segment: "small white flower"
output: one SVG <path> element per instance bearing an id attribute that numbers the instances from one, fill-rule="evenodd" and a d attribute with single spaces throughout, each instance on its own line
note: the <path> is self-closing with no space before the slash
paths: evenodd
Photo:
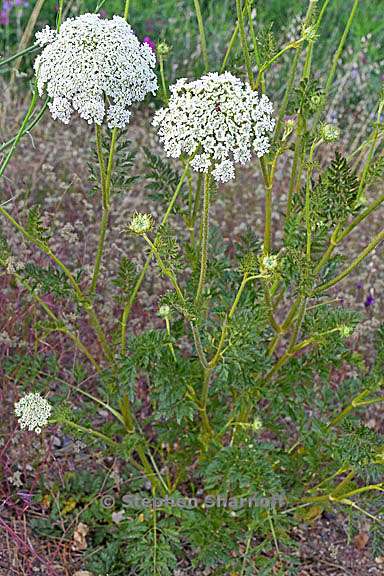
<path id="1" fill-rule="evenodd" d="M 191 163 L 191 167 L 197 171 L 206 173 L 211 169 L 215 181 L 226 182 L 235 177 L 234 163 L 247 164 L 254 152 L 259 158 L 268 152 L 270 145 L 268 135 L 273 129 L 275 123 L 272 117 L 273 107 L 267 96 L 260 96 L 246 84 L 228 72 L 223 74 L 210 73 L 197 80 L 189 82 L 185 79 L 180 79 L 170 88 L 171 94 L 168 107 L 160 109 L 155 115 L 153 125 L 158 128 L 158 134 L 167 155 L 174 158 L 180 157 L 183 153 L 189 156 L 197 152 Z"/>
<path id="2" fill-rule="evenodd" d="M 42 47 L 53 42 L 56 38 L 57 34 L 56 30 L 52 29 L 48 26 L 45 27 L 45 28 L 40 31 L 36 32 L 36 43 L 37 45 Z"/>
<path id="3" fill-rule="evenodd" d="M 235 173 L 234 166 L 233 162 L 229 160 L 225 160 L 217 165 L 215 169 L 211 172 L 215 180 L 223 183 L 227 182 L 235 177 Z"/>
<path id="4" fill-rule="evenodd" d="M 132 103 L 142 101 L 149 92 L 155 93 L 157 89 L 157 80 L 154 70 L 156 58 L 148 44 L 140 44 L 131 27 L 122 17 L 114 16 L 112 20 L 100 19 L 99 14 L 85 14 L 76 18 L 69 18 L 62 25 L 59 33 L 46 28 L 36 34 L 36 43 L 41 46 L 45 46 L 41 54 L 37 57 L 34 65 L 40 96 L 46 91 L 51 100 L 49 107 L 53 117 L 68 125 L 74 110 L 89 123 L 101 124 L 106 117 L 110 128 L 123 128 L 128 124 L 131 113 L 128 109 Z"/>
<path id="5" fill-rule="evenodd" d="M 47 426 L 52 409 L 50 403 L 38 393 L 29 393 L 18 401 L 15 405 L 15 413 L 18 419 L 21 430 L 26 428 L 30 431 L 35 431 L 38 435 L 43 427 Z"/>

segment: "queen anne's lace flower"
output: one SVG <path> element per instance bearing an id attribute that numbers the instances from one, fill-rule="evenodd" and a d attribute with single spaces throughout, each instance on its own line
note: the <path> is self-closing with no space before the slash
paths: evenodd
<path id="1" fill-rule="evenodd" d="M 15 413 L 18 418 L 19 424 L 22 430 L 26 428 L 30 431 L 35 431 L 38 435 L 41 431 L 41 428 L 46 426 L 52 410 L 50 403 L 38 393 L 29 393 L 18 401 L 15 405 Z"/>
<path id="2" fill-rule="evenodd" d="M 127 108 L 134 102 L 142 101 L 149 92 L 155 93 L 157 89 L 157 79 L 153 70 L 157 59 L 148 44 L 140 44 L 128 23 L 122 17 L 114 16 L 112 20 L 100 19 L 98 14 L 85 14 L 76 18 L 68 19 L 62 24 L 59 34 L 46 27 L 42 32 L 36 34 L 37 44 L 45 46 L 42 52 L 36 59 L 34 66 L 40 95 L 46 90 L 48 95 L 52 100 L 49 105 L 53 117 L 69 124 L 72 113 L 76 110 L 81 117 L 91 123 L 101 124 L 106 114 L 109 127 L 123 128 L 128 124 L 131 113 Z"/>
<path id="3" fill-rule="evenodd" d="M 255 152 L 259 158 L 267 153 L 270 145 L 268 135 L 274 128 L 273 109 L 272 104 L 266 96 L 260 96 L 247 85 L 230 73 L 210 73 L 195 81 L 189 82 L 185 79 L 180 79 L 171 88 L 171 95 L 168 107 L 160 109 L 155 115 L 153 125 L 158 128 L 159 137 L 164 146 L 167 155 L 176 158 L 185 153 L 188 157 L 196 153 L 190 164 L 194 170 L 207 173 L 211 169 L 215 180 L 225 182 L 235 177 L 234 163 L 247 164 Z"/>

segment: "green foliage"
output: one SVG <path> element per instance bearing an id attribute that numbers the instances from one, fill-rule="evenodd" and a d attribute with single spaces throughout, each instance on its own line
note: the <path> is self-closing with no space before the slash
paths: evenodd
<path id="1" fill-rule="evenodd" d="M 145 172 L 145 177 L 147 181 L 146 187 L 149 192 L 152 199 L 167 207 L 179 182 L 180 178 L 179 172 L 173 167 L 169 161 L 150 151 L 147 147 L 142 147 L 145 155 L 145 162 L 144 166 Z M 174 209 L 176 212 L 180 210 L 179 206 L 177 204 Z"/>
<path id="2" fill-rule="evenodd" d="M 26 226 L 26 230 L 30 236 L 35 242 L 46 246 L 51 236 L 51 232 L 49 228 L 43 224 L 40 207 L 37 205 L 31 207 L 28 213 L 28 217 Z"/>
<path id="3" fill-rule="evenodd" d="M 299 85 L 294 91 L 292 100 L 290 103 L 289 113 L 292 114 L 299 112 L 306 118 L 308 118 L 316 112 L 323 102 L 322 92 L 321 91 L 318 80 L 310 78 L 306 78 L 301 81 Z"/>
<path id="4" fill-rule="evenodd" d="M 146 289 L 149 295 L 131 302 L 132 291 L 142 278 L 131 256 L 122 256 L 113 284 L 118 290 L 118 307 L 109 301 L 110 293 L 89 289 L 89 280 L 75 273 L 77 322 L 55 324 L 27 317 L 16 329 L 31 334 L 26 353 L 4 354 L 0 375 L 23 392 L 45 392 L 52 405 L 52 422 L 66 441 L 77 438 L 91 447 L 79 464 L 90 469 L 62 475 L 51 490 L 55 496 L 48 511 L 35 516 L 30 524 L 38 536 L 70 539 L 79 520 L 89 527 L 83 565 L 94 574 L 173 575 L 182 563 L 191 571 L 209 568 L 214 575 L 299 574 L 292 527 L 312 514 L 302 505 L 312 503 L 316 513 L 332 506 L 346 506 L 344 495 L 364 504 L 371 521 L 382 514 L 382 504 L 371 485 L 382 481 L 384 454 L 382 435 L 365 425 L 365 403 L 381 403 L 384 359 L 384 327 L 379 327 L 372 355 L 366 355 L 349 340 L 362 317 L 317 288 L 342 271 L 349 252 L 334 255 L 328 248 L 333 232 L 341 230 L 358 212 L 358 188 L 364 173 L 364 186 L 373 186 L 383 174 L 380 140 L 372 157 L 357 156 L 353 151 L 337 152 L 329 166 L 323 168 L 323 142 L 317 139 L 333 87 L 324 87 L 323 76 L 310 71 L 327 57 L 315 51 L 318 38 L 313 37 L 292 49 L 292 43 L 280 45 L 281 29 L 264 21 L 266 4 L 251 3 L 255 36 L 247 38 L 253 68 L 276 57 L 277 74 L 270 68 L 265 72 L 266 92 L 274 95 L 276 117 L 292 116 L 282 138 L 275 132 L 269 152 L 261 161 L 265 185 L 265 228 L 238 234 L 242 213 L 229 238 L 213 223 L 207 231 L 202 216 L 202 176 L 190 171 L 183 186 L 179 184 L 185 158 L 177 165 L 144 146 L 141 175 L 134 175 L 137 154 L 125 132 L 120 130 L 111 163 L 111 193 L 128 192 L 139 177 L 155 207 L 157 230 L 152 232 L 152 219 L 145 214 L 154 248 Z M 161 2 L 161 11 L 149 0 L 130 4 L 130 16 L 141 38 L 148 33 L 175 46 L 165 64 L 165 84 L 184 69 L 190 77 L 203 71 L 197 34 L 192 2 Z M 233 3 L 201 1 L 210 70 L 218 69 L 237 20 Z M 29 261 L 20 273 L 35 300 L 39 294 L 52 297 L 59 316 L 74 293 L 64 265 L 42 267 Z M 190 509 L 174 505 L 123 507 L 122 495 L 132 493 L 149 499 L 154 496 L 196 497 L 198 504 Z M 38 205 L 29 209 L 25 235 L 52 257 L 48 244 L 53 233 L 46 227 Z M 234 41 L 227 68 L 245 78 L 242 29 Z M 209 505 L 202 498 L 207 495 L 224 499 L 264 497 L 265 501 L 251 506 Z M 209 192 L 215 220 L 221 220 L 226 190 L 212 181 Z M 278 192 L 275 177 L 294 200 L 275 221 L 279 208 L 268 205 L 271 190 L 273 203 Z M 286 15 L 290 8 L 302 13 L 302 3 L 272 0 L 269 10 Z M 100 175 L 96 153 L 90 165 L 92 191 L 100 196 Z M 65 349 L 48 356 L 46 349 L 58 350 L 60 345 L 49 333 L 65 325 Z M 106 167 L 112 139 L 111 130 L 102 129 L 102 154 Z M 90 0 L 68 6 L 68 15 L 96 8 Z M 12 250 L 0 234 L 0 263 L 5 266 Z M 44 477 L 38 481 L 36 504 L 47 499 Z M 383 542 L 383 531 L 374 526 L 374 549 Z M 363 517 L 350 505 L 352 530 Z M 112 0 L 97 7 L 116 12 L 122 7 Z M 116 309 L 130 303 L 124 310 L 135 318 L 115 317 Z M 78 356 L 68 354 L 68 335 L 78 348 Z M 103 505 L 102 496 L 107 493 L 115 498 L 110 509 Z M 296 55 L 298 65 L 291 77 L 285 73 Z M 231 193 L 241 195 L 243 182 L 239 177 Z M 336 0 L 331 9 L 339 7 L 344 18 L 349 9 Z M 297 38 L 303 22 L 296 22 L 290 36 Z M 102 257 L 102 235 L 98 254 L 103 267 L 109 267 Z M 178 187 L 181 191 L 171 211 L 170 203 Z M 251 31 L 245 10 L 245 35 Z M 321 6 L 308 23 L 313 26 Z M 186 45 L 190 53 L 180 64 Z M 328 41 L 334 55 L 337 42 Z M 171 223 L 161 224 L 164 213 Z M 268 207 L 275 217 L 268 220 Z"/>
<path id="5" fill-rule="evenodd" d="M 118 298 L 121 302 L 126 301 L 129 297 L 134 286 L 137 278 L 137 271 L 136 266 L 127 256 L 123 256 L 120 261 L 118 271 L 116 277 L 112 280 L 113 284 L 119 288 L 121 293 Z"/>
<path id="6" fill-rule="evenodd" d="M 127 138 L 127 132 L 123 130 L 118 132 L 113 161 L 113 169 L 111 177 L 111 188 L 114 194 L 123 193 L 127 193 L 138 179 L 138 175 L 131 175 L 135 164 L 137 150 L 132 150 L 132 144 L 131 140 Z M 89 179 L 92 186 L 90 193 L 94 195 L 100 192 L 100 171 L 99 162 L 96 150 L 93 150 L 91 160 L 88 164 L 89 172 Z M 105 129 L 102 133 L 102 154 L 106 168 L 108 164 L 111 142 L 112 132 Z"/>
<path id="7" fill-rule="evenodd" d="M 336 151 L 335 158 L 330 165 L 319 179 L 313 190 L 312 202 L 313 216 L 320 223 L 328 228 L 333 226 L 355 212 L 359 183 L 357 178 L 348 163 L 345 157 L 343 157 Z"/>
<path id="8" fill-rule="evenodd" d="M 67 298 L 71 296 L 72 291 L 70 286 L 64 273 L 60 270 L 51 266 L 43 268 L 32 263 L 27 263 L 22 272 L 23 277 L 27 280 L 32 291 L 38 290 L 44 294 L 52 294 L 58 298 Z"/>
<path id="9" fill-rule="evenodd" d="M 5 236 L 2 230 L 0 228 L 0 266 L 4 267 L 7 263 L 9 258 L 11 255 L 11 251 L 9 245 Z"/>
<path id="10" fill-rule="evenodd" d="M 361 474 L 361 470 L 373 465 L 377 457 L 379 450 L 383 448 L 384 440 L 374 431 L 365 426 L 357 425 L 350 421 L 346 420 L 343 425 L 344 433 L 339 439 L 335 448 L 336 458 L 339 462 L 341 467 L 347 465 L 355 468 Z M 384 469 L 381 465 L 381 474 Z"/>
<path id="11" fill-rule="evenodd" d="M 170 227 L 169 225 L 163 225 L 159 227 L 156 237 L 155 245 L 158 253 L 161 259 L 164 263 L 167 269 L 171 270 L 174 272 L 181 268 L 182 264 L 180 258 L 180 248 L 174 231 Z"/>

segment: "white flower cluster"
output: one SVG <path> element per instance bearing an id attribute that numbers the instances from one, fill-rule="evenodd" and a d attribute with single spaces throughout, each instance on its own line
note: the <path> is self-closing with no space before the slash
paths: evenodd
<path id="1" fill-rule="evenodd" d="M 225 74 L 210 73 L 195 81 L 189 82 L 185 79 L 180 79 L 171 88 L 171 95 L 168 107 L 160 109 L 155 115 L 153 125 L 158 128 L 158 134 L 168 156 L 178 158 L 183 153 L 189 156 L 197 152 L 191 163 L 193 170 L 207 173 L 210 169 L 215 180 L 225 182 L 235 177 L 234 163 L 245 164 L 249 162 L 254 151 L 259 158 L 267 153 L 270 145 L 268 135 L 273 129 L 275 123 L 272 117 L 273 107 L 267 96 L 260 96 L 247 85 L 227 71 Z"/>
<path id="2" fill-rule="evenodd" d="M 48 95 L 52 100 L 49 105 L 53 118 L 69 123 L 72 113 L 76 110 L 81 117 L 91 123 L 101 124 L 107 114 L 108 127 L 124 128 L 128 124 L 131 113 L 127 108 L 134 102 L 142 101 L 149 92 L 155 93 L 157 89 L 157 80 L 154 70 L 156 58 L 148 44 L 140 44 L 128 23 L 122 17 L 114 16 L 112 20 L 100 19 L 99 15 L 87 13 L 76 18 L 67 19 L 62 25 L 59 34 L 47 28 L 36 34 L 37 44 L 45 46 L 42 52 L 36 59 L 34 66 L 40 95 L 46 90 Z"/>
<path id="3" fill-rule="evenodd" d="M 22 430 L 26 428 L 30 431 L 34 431 L 38 434 L 40 433 L 42 428 L 46 426 L 52 410 L 50 403 L 38 393 L 29 393 L 18 401 L 15 405 L 15 413 L 18 418 L 19 424 Z"/>

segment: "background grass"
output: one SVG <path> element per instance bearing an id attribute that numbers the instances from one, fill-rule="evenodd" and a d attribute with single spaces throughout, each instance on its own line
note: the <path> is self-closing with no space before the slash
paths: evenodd
<path id="1" fill-rule="evenodd" d="M 156 41 L 163 39 L 173 46 L 172 68 L 176 68 L 176 62 L 181 63 L 178 68 L 188 68 L 196 50 L 197 30 L 192 0 L 131 0 L 130 19 L 139 36 L 150 36 Z M 231 0 L 201 0 L 212 67 L 216 67 L 221 59 L 235 23 L 235 2 Z M 362 0 L 350 34 L 349 42 L 354 50 L 359 49 L 363 38 L 369 36 L 368 51 L 369 59 L 377 62 L 384 58 L 384 20 L 382 16 L 383 0 Z M 278 40 L 287 35 L 287 22 L 302 17 L 306 10 L 307 0 L 254 0 L 257 32 L 260 32 L 272 23 L 272 29 Z M 331 0 L 322 28 L 321 41 L 324 49 L 318 52 L 321 61 L 333 51 L 352 7 L 353 0 Z M 20 34 L 24 28 L 34 4 L 34 0 L 29 0 L 29 6 L 13 9 L 10 16 L 10 25 L 0 27 L 1 50 L 5 54 L 17 48 Z M 64 4 L 66 13 L 72 15 L 95 10 L 95 0 L 66 0 Z M 39 26 L 47 24 L 54 25 L 57 8 L 57 0 L 46 0 L 40 15 Z M 100 10 L 109 16 L 122 13 L 125 0 L 99 0 Z"/>

